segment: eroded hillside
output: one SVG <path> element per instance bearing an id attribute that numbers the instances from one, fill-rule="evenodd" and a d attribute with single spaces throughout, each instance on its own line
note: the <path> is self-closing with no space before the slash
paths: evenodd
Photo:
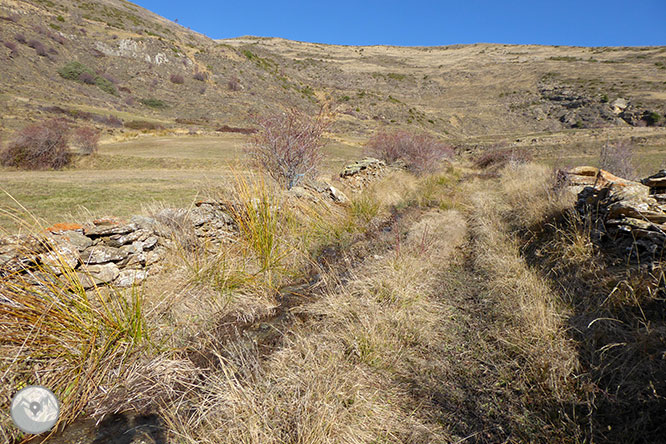
<path id="1" fill-rule="evenodd" d="M 61 2 L 4 0 L 0 2 L 2 75 L 0 99 L 4 108 L 0 130 L 6 135 L 30 120 L 52 115 L 87 121 L 116 132 L 140 119 L 168 127 L 214 129 L 224 124 L 247 125 L 249 115 L 285 105 L 314 110 L 324 104 L 336 106 L 342 114 L 335 128 L 339 133 L 365 133 L 382 126 L 414 126 L 457 140 L 490 135 L 522 135 L 584 128 L 662 126 L 666 120 L 666 47 L 598 48 L 484 44 L 434 47 L 340 46 L 251 37 L 215 41 L 125 1 L 91 2 L 71 0 Z M 63 68 L 77 60 L 107 86 L 82 81 L 76 76 L 62 77 Z"/>

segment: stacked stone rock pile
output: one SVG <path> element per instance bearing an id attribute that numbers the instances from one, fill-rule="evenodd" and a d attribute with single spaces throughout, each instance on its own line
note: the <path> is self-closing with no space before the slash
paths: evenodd
<path id="1" fill-rule="evenodd" d="M 359 190 L 365 187 L 370 183 L 386 174 L 387 170 L 386 162 L 375 158 L 368 157 L 345 166 L 340 175 L 341 178 L 345 184 L 354 190 Z"/>
<path id="2" fill-rule="evenodd" d="M 628 255 L 634 255 L 644 260 L 662 260 L 666 247 L 666 203 L 662 197 L 666 183 L 666 171 L 661 171 L 655 175 L 645 179 L 640 183 L 620 178 L 611 174 L 606 171 L 591 167 L 577 167 L 567 173 L 571 185 L 580 188 L 576 208 L 584 219 L 591 227 L 593 239 L 606 247 L 610 247 Z"/>
<path id="3" fill-rule="evenodd" d="M 220 242 L 231 237 L 236 228 L 233 220 L 224 209 L 224 204 L 217 202 L 199 202 L 194 209 L 163 209 L 154 218 L 143 216 L 133 216 L 128 223 L 115 219 L 100 219 L 88 224 L 57 224 L 48 228 L 40 235 L 15 235 L 0 239 L 0 279 L 19 273 L 26 273 L 47 268 L 56 274 L 73 271 L 84 288 L 89 289 L 97 285 L 110 284 L 119 287 L 129 287 L 145 280 L 149 274 L 157 272 L 169 246 L 175 241 L 173 228 L 166 221 L 182 216 L 177 220 L 182 224 L 181 229 L 199 238 L 205 238 L 213 242 Z"/>

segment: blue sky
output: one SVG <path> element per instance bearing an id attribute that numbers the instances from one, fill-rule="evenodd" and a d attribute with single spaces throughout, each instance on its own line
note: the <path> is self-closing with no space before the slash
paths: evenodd
<path id="1" fill-rule="evenodd" d="M 234 1 L 222 0 L 181 1 L 165 0 L 137 0 L 137 4 L 215 39 L 251 35 L 281 37 L 294 40 L 324 43 L 354 45 L 441 45 L 484 42 L 491 43 L 606 46 L 666 45 L 666 0 L 581 0 L 521 1 L 461 0 L 456 1 L 392 0 L 281 1 L 277 0 Z"/>

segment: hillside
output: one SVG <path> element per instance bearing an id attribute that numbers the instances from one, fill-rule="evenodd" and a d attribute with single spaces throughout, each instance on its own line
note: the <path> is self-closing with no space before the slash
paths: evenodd
<path id="1" fill-rule="evenodd" d="M 0 130 L 4 137 L 31 119 L 64 114 L 77 121 L 90 120 L 110 131 L 122 132 L 122 125 L 137 120 L 149 120 L 167 127 L 214 129 L 220 125 L 248 125 L 248 116 L 287 104 L 313 110 L 325 103 L 336 106 L 341 114 L 335 130 L 340 133 L 364 135 L 381 126 L 413 126 L 459 141 L 487 135 L 521 135 L 558 132 L 573 128 L 604 128 L 627 129 L 640 126 L 664 126 L 666 119 L 666 47 L 598 48 L 484 44 L 435 47 L 341 46 L 289 41 L 277 38 L 247 37 L 215 41 L 122 0 L 87 1 L 0 1 L 0 40 L 6 43 L 0 49 L 2 83 L 0 93 L 3 112 Z M 110 82 L 105 88 L 63 78 L 58 71 L 75 60 Z"/>

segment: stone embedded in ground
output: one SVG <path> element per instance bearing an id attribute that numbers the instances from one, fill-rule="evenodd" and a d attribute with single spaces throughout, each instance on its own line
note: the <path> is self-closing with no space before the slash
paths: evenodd
<path id="1" fill-rule="evenodd" d="M 341 177 L 346 177 L 355 175 L 367 169 L 380 169 L 386 166 L 385 162 L 381 160 L 374 158 L 368 157 L 361 160 L 355 162 L 351 164 L 345 166 L 340 174 Z"/>
<path id="2" fill-rule="evenodd" d="M 344 193 L 333 186 L 329 186 L 328 191 L 330 195 L 333 200 L 334 201 L 338 203 L 348 203 L 349 199 Z"/>

